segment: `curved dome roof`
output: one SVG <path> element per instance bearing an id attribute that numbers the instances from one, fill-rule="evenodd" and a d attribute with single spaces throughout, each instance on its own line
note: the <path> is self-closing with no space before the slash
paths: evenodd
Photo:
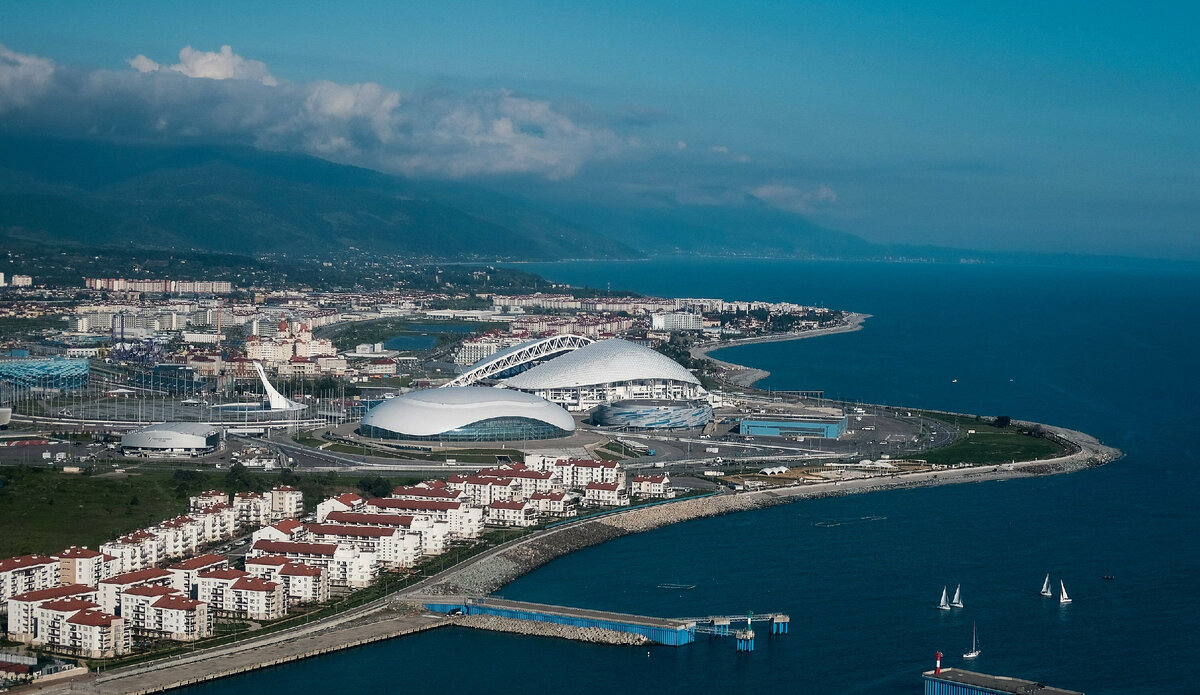
<path id="1" fill-rule="evenodd" d="M 609 339 L 593 343 L 539 365 L 525 372 L 506 379 L 503 383 L 511 388 L 529 390 L 572 387 L 639 380 L 664 379 L 699 384 L 697 377 L 673 360 L 651 349 L 620 339 Z"/>
<path id="2" fill-rule="evenodd" d="M 534 395 L 508 389 L 481 387 L 451 387 L 414 391 L 383 402 L 370 409 L 363 417 L 361 424 L 412 436 L 433 436 L 484 420 L 495 418 L 524 418 L 541 421 L 567 431 L 575 430 L 575 420 L 561 407 Z"/>

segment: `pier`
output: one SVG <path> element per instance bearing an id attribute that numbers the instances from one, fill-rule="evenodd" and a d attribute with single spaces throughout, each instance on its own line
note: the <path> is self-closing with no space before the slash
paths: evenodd
<path id="1" fill-rule="evenodd" d="M 680 646 L 693 643 L 697 634 L 706 634 L 712 637 L 735 637 L 737 651 L 754 651 L 754 623 L 764 624 L 767 635 L 787 635 L 791 617 L 782 613 L 751 613 L 733 616 L 723 615 L 683 618 L 664 618 L 508 600 L 491 597 L 433 596 L 416 599 L 428 610 L 452 615 L 487 616 L 540 623 L 549 623 L 583 629 L 598 629 L 641 636 L 651 643 L 669 646 Z M 744 622 L 745 629 L 732 629 Z"/>
<path id="2" fill-rule="evenodd" d="M 611 612 L 517 601 L 488 597 L 446 597 L 427 597 L 421 601 L 428 610 L 449 614 L 456 611 L 464 615 L 485 615 L 543 623 L 551 623 L 579 628 L 597 628 L 616 632 L 640 635 L 652 643 L 670 646 L 680 646 L 694 642 L 695 636 L 695 623 L 690 621 Z"/>

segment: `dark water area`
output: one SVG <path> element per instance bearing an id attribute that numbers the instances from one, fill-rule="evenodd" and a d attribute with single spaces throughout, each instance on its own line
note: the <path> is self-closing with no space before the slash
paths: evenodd
<path id="1" fill-rule="evenodd" d="M 624 538 L 562 558 L 504 588 L 502 595 L 512 598 L 668 616 L 783 610 L 791 615 L 791 635 L 760 640 L 753 655 L 737 655 L 731 640 L 702 637 L 686 648 L 605 647 L 456 629 L 441 630 L 194 688 L 209 695 L 255 690 L 266 693 L 311 692 L 332 683 L 349 692 L 476 692 L 497 687 L 610 692 L 770 689 L 810 693 L 916 693 L 936 650 L 946 654 L 944 665 L 961 666 L 977 622 L 982 653 L 969 669 L 1033 679 L 1095 695 L 1122 693 L 1195 693 L 1200 682 L 1200 529 L 1195 347 L 1200 339 L 1200 276 L 1193 267 L 1145 265 L 1107 268 L 656 259 L 648 262 L 524 265 L 554 281 L 627 288 L 649 294 L 791 301 L 871 313 L 863 331 L 808 340 L 758 344 L 723 350 L 717 357 L 771 371 L 766 388 L 821 389 L 838 398 L 1032 419 L 1085 430 L 1127 453 L 1118 463 L 1070 475 L 887 492 L 820 500 L 687 523 Z M 1045 573 L 1064 580 L 1075 601 L 1066 607 L 1037 594 Z M 943 586 L 962 584 L 965 608 L 944 613 L 934 607 Z M 696 585 L 690 590 L 659 588 L 664 584 Z"/>
<path id="2" fill-rule="evenodd" d="M 474 332 L 478 328 L 469 324 L 410 324 L 406 326 L 406 332 L 387 338 L 384 342 L 384 348 L 389 350 L 408 351 L 417 351 L 433 349 L 437 345 L 438 334 L 464 334 Z"/>

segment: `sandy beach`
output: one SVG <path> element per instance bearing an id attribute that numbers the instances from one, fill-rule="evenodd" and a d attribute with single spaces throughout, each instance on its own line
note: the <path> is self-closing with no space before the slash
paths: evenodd
<path id="1" fill-rule="evenodd" d="M 847 314 L 845 323 L 841 325 L 807 331 L 780 333 L 706 344 L 695 346 L 690 349 L 691 356 L 696 359 L 708 359 L 725 370 L 724 381 L 732 385 L 743 387 L 749 387 L 770 375 L 769 371 L 744 366 L 710 357 L 709 353 L 722 349 L 757 343 L 778 342 L 805 339 L 861 330 L 864 322 L 872 315 L 857 313 Z"/>

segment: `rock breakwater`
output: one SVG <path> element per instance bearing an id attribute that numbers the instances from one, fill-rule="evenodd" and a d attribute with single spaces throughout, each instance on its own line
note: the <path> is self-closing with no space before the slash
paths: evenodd
<path id="1" fill-rule="evenodd" d="M 650 644 L 650 640 L 641 635 L 593 627 L 580 627 L 484 615 L 471 615 L 453 619 L 452 624 L 466 627 L 527 635 L 561 638 L 598 644 L 638 646 Z"/>

